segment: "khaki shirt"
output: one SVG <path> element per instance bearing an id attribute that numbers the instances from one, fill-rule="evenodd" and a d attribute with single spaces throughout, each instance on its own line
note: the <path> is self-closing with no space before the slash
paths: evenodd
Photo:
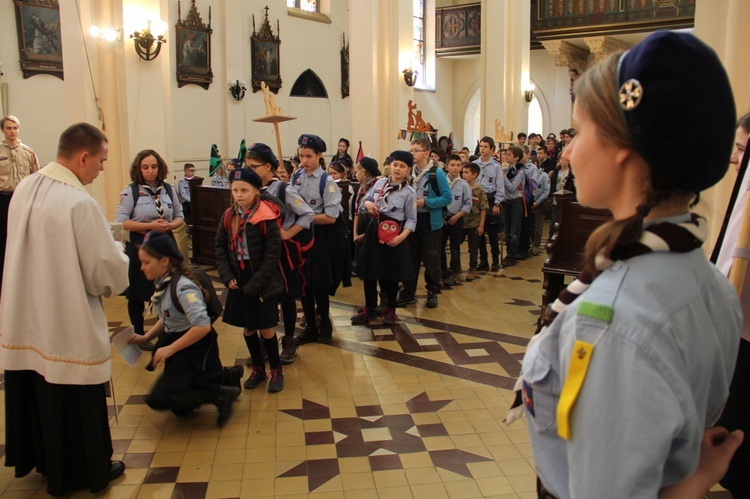
<path id="1" fill-rule="evenodd" d="M 27 176 L 39 170 L 39 166 L 38 161 L 33 149 L 24 144 L 19 142 L 15 147 L 11 147 L 3 140 L 0 144 L 0 191 L 13 192 L 20 181 Z"/>

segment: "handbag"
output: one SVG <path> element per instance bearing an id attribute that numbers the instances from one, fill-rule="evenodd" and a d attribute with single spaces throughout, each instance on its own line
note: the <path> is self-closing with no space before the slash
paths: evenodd
<path id="1" fill-rule="evenodd" d="M 381 244 L 386 244 L 392 240 L 401 233 L 401 225 L 396 221 L 391 219 L 387 219 L 382 221 L 378 223 L 378 239 Z"/>

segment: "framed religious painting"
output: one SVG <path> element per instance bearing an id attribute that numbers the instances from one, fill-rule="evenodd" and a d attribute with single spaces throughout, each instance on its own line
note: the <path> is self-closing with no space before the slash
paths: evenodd
<path id="1" fill-rule="evenodd" d="M 178 88 L 191 83 L 207 89 L 212 82 L 213 76 L 211 65 L 211 10 L 209 5 L 209 13 L 208 24 L 204 24 L 196 6 L 196 1 L 192 0 L 191 7 L 185 20 L 181 20 L 181 6 L 178 0 L 178 21 L 176 25 L 176 46 L 177 54 L 176 60 Z"/>
<path id="2" fill-rule="evenodd" d="M 266 86 L 272 91 L 277 94 L 282 85 L 282 80 L 280 74 L 280 50 L 279 25 L 277 19 L 277 29 L 274 36 L 268 17 L 268 7 L 265 7 L 265 16 L 260 31 L 256 33 L 254 14 L 252 18 L 253 28 L 253 33 L 251 37 L 251 58 L 252 78 L 251 83 L 254 93 L 261 89 L 261 82 L 265 82 Z"/>
<path id="3" fill-rule="evenodd" d="M 59 6 L 57 0 L 13 0 L 15 5 L 21 70 L 25 79 L 40 74 L 51 74 L 63 80 L 63 66 Z"/>

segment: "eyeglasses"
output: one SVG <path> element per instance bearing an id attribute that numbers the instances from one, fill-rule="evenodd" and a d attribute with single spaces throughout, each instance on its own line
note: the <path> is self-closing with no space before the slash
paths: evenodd
<path id="1" fill-rule="evenodd" d="M 248 168 L 255 169 L 268 163 L 260 163 L 262 164 L 246 165 Z"/>
<path id="2" fill-rule="evenodd" d="M 411 149 L 409 152 L 412 154 L 418 153 L 421 152 L 426 152 L 426 150 L 415 149 Z"/>

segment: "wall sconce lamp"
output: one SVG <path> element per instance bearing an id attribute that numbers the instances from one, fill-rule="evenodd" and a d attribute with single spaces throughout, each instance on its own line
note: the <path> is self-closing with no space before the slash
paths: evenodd
<path id="1" fill-rule="evenodd" d="M 230 82 L 230 86 L 229 89 L 232 96 L 235 100 L 240 101 L 244 98 L 247 89 L 244 81 L 235 80 L 235 82 Z"/>
<path id="2" fill-rule="evenodd" d="M 533 99 L 535 95 L 534 92 L 534 88 L 532 85 L 523 91 L 524 99 L 527 103 L 530 103 Z"/>
<path id="3" fill-rule="evenodd" d="M 89 29 L 89 33 L 92 37 L 96 38 L 101 41 L 111 42 L 118 41 L 122 41 L 123 37 L 123 27 L 111 27 L 101 28 L 93 24 Z"/>
<path id="4" fill-rule="evenodd" d="M 413 87 L 416 83 L 416 79 L 419 71 L 414 71 L 411 66 L 410 66 L 402 71 L 405 83 L 410 87 Z"/>
<path id="5" fill-rule="evenodd" d="M 139 31 L 135 31 L 130 37 L 134 42 L 136 52 L 141 59 L 148 61 L 155 59 L 159 54 L 163 43 L 167 43 L 163 34 L 166 30 L 166 23 L 160 20 L 155 22 L 156 25 L 154 31 L 151 30 L 151 20 L 148 20 L 145 28 Z"/>

